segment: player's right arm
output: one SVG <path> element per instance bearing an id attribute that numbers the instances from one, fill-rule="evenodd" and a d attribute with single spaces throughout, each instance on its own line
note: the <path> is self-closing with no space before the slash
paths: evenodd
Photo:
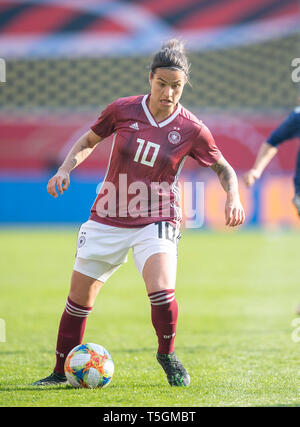
<path id="1" fill-rule="evenodd" d="M 245 183 L 248 187 L 252 186 L 256 180 L 260 178 L 261 175 L 265 168 L 276 154 L 278 152 L 278 148 L 274 146 L 269 144 L 268 142 L 264 142 L 261 146 L 257 155 L 255 162 L 253 166 L 250 170 L 246 172 L 243 178 Z"/>
<path id="2" fill-rule="evenodd" d="M 47 186 L 47 190 L 49 194 L 56 198 L 58 196 L 58 192 L 61 194 L 68 189 L 70 182 L 70 172 L 87 158 L 92 152 L 98 143 L 103 139 L 91 130 L 89 130 L 77 140 L 66 157 L 63 163 L 59 168 L 57 172 L 49 181 Z"/>

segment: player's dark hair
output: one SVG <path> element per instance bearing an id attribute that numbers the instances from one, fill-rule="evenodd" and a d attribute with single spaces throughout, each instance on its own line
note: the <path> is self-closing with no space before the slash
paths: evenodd
<path id="1" fill-rule="evenodd" d="M 185 50 L 184 43 L 176 39 L 172 39 L 162 44 L 163 45 L 160 50 L 154 54 L 150 67 L 150 68 L 152 78 L 155 73 L 156 68 L 168 68 L 183 71 L 188 81 L 189 80 L 190 64 L 186 55 Z"/>

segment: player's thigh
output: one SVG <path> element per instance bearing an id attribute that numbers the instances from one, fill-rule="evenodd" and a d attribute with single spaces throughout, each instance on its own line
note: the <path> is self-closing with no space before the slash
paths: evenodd
<path id="1" fill-rule="evenodd" d="M 98 280 L 94 278 L 81 273 L 73 269 L 71 280 L 69 296 L 72 301 L 83 306 L 89 306 L 89 307 L 93 306 L 96 297 L 104 282 Z"/>
<path id="2" fill-rule="evenodd" d="M 175 289 L 176 279 L 176 275 L 177 259 L 172 254 L 168 253 L 155 253 L 149 257 L 146 261 L 143 269 L 142 274 L 146 287 L 148 294 L 159 291 L 169 289 Z"/>

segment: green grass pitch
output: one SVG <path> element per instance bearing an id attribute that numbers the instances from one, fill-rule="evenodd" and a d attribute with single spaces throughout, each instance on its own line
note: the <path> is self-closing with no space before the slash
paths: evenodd
<path id="1" fill-rule="evenodd" d="M 191 375 L 191 386 L 187 388 L 171 388 L 155 358 L 157 342 L 150 318 L 150 307 L 142 279 L 136 270 L 131 255 L 127 264 L 117 271 L 100 292 L 88 321 L 84 342 L 102 343 L 111 353 L 115 363 L 115 374 L 111 384 L 104 390 L 73 389 L 65 386 L 46 388 L 31 387 L 32 382 L 49 374 L 54 365 L 56 337 L 59 320 L 65 304 L 74 259 L 77 229 L 55 229 L 48 231 L 38 229 L 0 230 L 0 318 L 5 321 L 6 341 L 0 343 L 0 406 L 74 406 L 133 407 L 154 406 L 158 407 L 247 406 L 300 406 L 300 344 L 297 340 L 300 335 L 292 322 L 296 317 L 295 310 L 300 301 L 299 258 L 300 232 L 202 232 L 184 232 L 180 243 L 176 294 L 179 305 L 179 319 L 175 350 Z"/>

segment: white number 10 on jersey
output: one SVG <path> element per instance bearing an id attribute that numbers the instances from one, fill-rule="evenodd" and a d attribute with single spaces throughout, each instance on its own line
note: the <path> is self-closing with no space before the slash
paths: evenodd
<path id="1" fill-rule="evenodd" d="M 139 145 L 136 152 L 134 159 L 135 162 L 140 162 L 140 163 L 148 166 L 153 167 L 154 164 L 158 154 L 160 147 L 161 146 L 150 141 L 148 141 L 144 149 L 145 140 L 137 137 L 137 141 Z M 154 148 L 154 150 L 152 156 L 150 160 L 147 160 L 147 158 L 150 148 Z M 141 156 L 142 153 L 142 157 Z"/>

